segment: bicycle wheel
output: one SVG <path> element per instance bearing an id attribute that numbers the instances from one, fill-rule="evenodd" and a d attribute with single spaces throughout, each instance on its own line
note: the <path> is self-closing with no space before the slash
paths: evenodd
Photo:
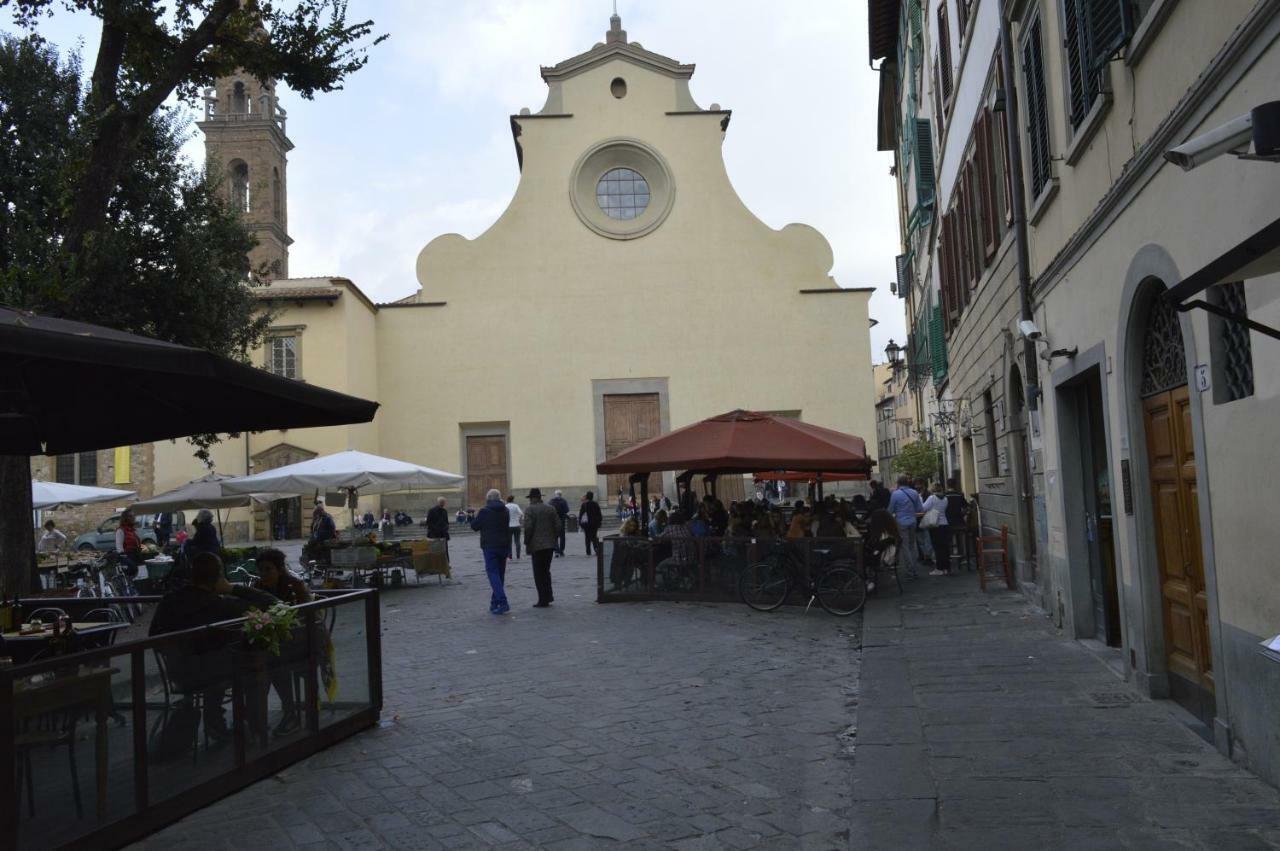
<path id="1" fill-rule="evenodd" d="M 862 609 L 867 596 L 866 581 L 850 562 L 836 562 L 820 576 L 816 588 L 816 595 L 821 606 L 831 614 L 839 616 L 849 616 Z"/>
<path id="2" fill-rule="evenodd" d="M 748 566 L 741 574 L 738 582 L 740 598 L 750 607 L 759 611 L 773 611 L 784 603 L 790 589 L 790 583 L 785 567 L 777 562 L 765 561 Z"/>

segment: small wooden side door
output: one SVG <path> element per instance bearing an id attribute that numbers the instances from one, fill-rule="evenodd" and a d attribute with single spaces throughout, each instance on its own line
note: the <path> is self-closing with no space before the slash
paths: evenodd
<path id="1" fill-rule="evenodd" d="M 1146 398 L 1143 403 L 1162 597 L 1168 670 L 1211 692 L 1214 688 L 1208 607 L 1200 542 L 1196 472 L 1188 387 L 1184 385 Z"/>
<path id="2" fill-rule="evenodd" d="M 467 506 L 478 509 L 485 504 L 485 494 L 490 489 L 496 489 L 502 493 L 504 500 L 507 493 L 507 446 L 506 437 L 502 435 L 468 436 L 466 440 L 467 470 Z"/>

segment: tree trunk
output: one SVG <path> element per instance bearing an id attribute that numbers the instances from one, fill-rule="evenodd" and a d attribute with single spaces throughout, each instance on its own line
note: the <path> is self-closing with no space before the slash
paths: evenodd
<path id="1" fill-rule="evenodd" d="M 29 593 L 36 583 L 35 545 L 32 508 L 30 459 L 26 456 L 0 455 L 0 594 L 5 598 Z"/>

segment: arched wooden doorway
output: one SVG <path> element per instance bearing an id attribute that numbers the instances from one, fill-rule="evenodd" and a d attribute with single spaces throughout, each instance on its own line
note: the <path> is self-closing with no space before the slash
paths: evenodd
<path id="1" fill-rule="evenodd" d="M 1151 283 L 1145 302 L 1145 326 L 1141 335 L 1140 392 L 1154 527 L 1155 554 L 1158 566 L 1166 660 L 1171 696 L 1203 719 L 1214 715 L 1214 676 L 1210 638 L 1209 607 L 1203 563 L 1191 405 L 1184 343 L 1180 321 L 1174 309 L 1157 296 L 1166 289 L 1160 282 Z"/>

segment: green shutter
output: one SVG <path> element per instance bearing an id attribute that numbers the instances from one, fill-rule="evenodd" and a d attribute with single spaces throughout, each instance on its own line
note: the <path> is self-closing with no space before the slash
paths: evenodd
<path id="1" fill-rule="evenodd" d="M 898 297 L 905 299 L 910 291 L 910 258 L 909 254 L 898 255 L 895 259 L 897 274 L 897 293 Z"/>
<path id="2" fill-rule="evenodd" d="M 915 140 L 917 173 L 916 178 L 917 200 L 920 205 L 932 204 L 935 192 L 935 175 L 931 126 L 930 119 L 915 119 Z"/>
<path id="3" fill-rule="evenodd" d="M 948 366 L 945 337 L 943 312 L 941 306 L 935 305 L 930 313 L 929 326 L 929 350 L 934 382 L 938 384 L 946 380 Z"/>

